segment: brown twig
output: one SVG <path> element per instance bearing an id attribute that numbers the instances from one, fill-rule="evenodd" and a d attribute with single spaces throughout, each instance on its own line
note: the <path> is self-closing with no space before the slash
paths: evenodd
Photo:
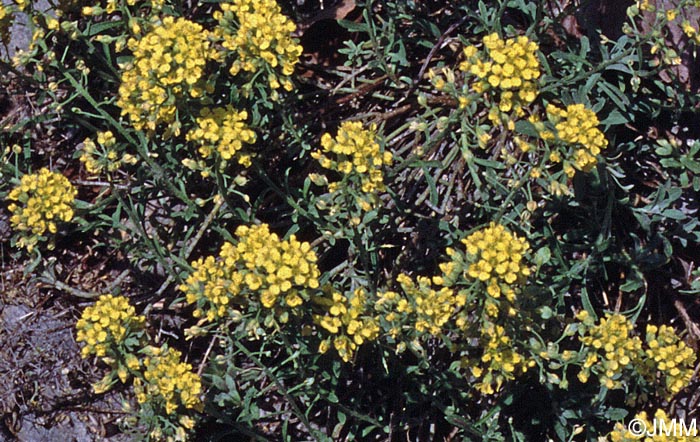
<path id="1" fill-rule="evenodd" d="M 201 377 L 201 375 L 203 371 L 209 356 L 213 348 L 215 342 L 218 336 L 214 336 L 210 342 L 210 343 L 200 363 L 197 371 L 197 375 Z"/>
<path id="2" fill-rule="evenodd" d="M 437 52 L 442 46 L 447 37 L 455 30 L 466 22 L 469 16 L 464 16 L 461 20 L 453 24 L 442 34 L 440 36 L 424 61 L 415 80 L 407 92 L 406 96 L 410 96 L 416 89 L 419 83 L 422 79 L 430 63 Z"/>
<path id="3" fill-rule="evenodd" d="M 680 299 L 675 299 L 673 302 L 674 306 L 679 313 L 693 342 L 693 347 L 697 347 L 697 343 L 700 339 L 700 327 L 691 319 L 684 306 Z"/>
<path id="4" fill-rule="evenodd" d="M 357 91 L 351 94 L 341 97 L 336 100 L 336 104 L 341 105 L 367 94 L 381 85 L 383 81 L 389 77 L 387 75 L 383 75 L 372 82 L 360 86 Z"/>

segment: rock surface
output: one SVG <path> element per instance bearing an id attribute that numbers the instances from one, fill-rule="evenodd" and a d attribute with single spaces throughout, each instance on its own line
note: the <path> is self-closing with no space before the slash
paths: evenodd
<path id="1" fill-rule="evenodd" d="M 31 33 L 27 25 L 28 18 L 26 14 L 17 14 L 10 30 L 10 41 L 6 48 L 0 43 L 0 58 L 10 58 L 15 54 L 17 50 L 26 50 L 31 40 Z M 50 9 L 50 6 L 47 0 L 33 0 L 32 3 L 34 8 L 38 10 L 45 11 Z M 4 5 L 10 5 L 14 3 L 10 0 L 1 0 Z"/>

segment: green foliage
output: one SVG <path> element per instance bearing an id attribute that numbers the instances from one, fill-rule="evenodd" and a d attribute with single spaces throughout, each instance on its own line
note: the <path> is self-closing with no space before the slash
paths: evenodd
<path id="1" fill-rule="evenodd" d="M 29 258 L 26 271 L 70 295 L 93 299 L 104 293 L 131 295 L 140 316 L 104 313 L 105 325 L 90 306 L 77 326 L 85 357 L 95 356 L 108 372 L 94 387 L 99 393 L 125 383 L 123 429 L 146 439 L 350 440 L 606 440 L 642 410 L 668 410 L 690 383 L 695 357 L 671 324 L 678 311 L 689 326 L 683 303 L 700 293 L 696 254 L 700 235 L 696 198 L 700 181 L 700 135 L 683 132 L 685 118 L 697 116 L 696 99 L 678 69 L 681 52 L 698 44 L 697 23 L 690 22 L 694 2 L 684 0 L 668 11 L 656 11 L 646 2 L 631 6 L 615 40 L 592 28 L 580 36 L 570 30 L 575 10 L 554 10 L 550 2 L 513 0 L 466 2 L 363 1 L 337 21 L 331 57 L 303 48 L 292 32 L 305 13 L 299 6 L 271 0 L 204 2 L 108 0 L 99 5 L 63 0 L 46 12 L 19 1 L 0 22 L 25 13 L 33 36 L 29 49 L 0 62 L 14 83 L 30 87 L 43 111 L 0 127 L 0 196 L 9 206 L 24 178 L 45 166 L 67 177 L 79 191 L 71 205 L 75 217 L 49 229 L 51 236 L 13 250 L 13 259 Z M 75 253 L 103 255 L 133 283 L 73 287 L 56 273 L 56 261 L 69 266 L 71 243 Z M 60 146 L 44 146 L 32 132 L 38 126 L 73 134 Z M 127 328 L 126 337 L 88 335 L 107 325 Z M 674 50 L 665 42 L 679 28 L 685 42 Z M 9 219 L 16 232 L 12 245 L 23 246 L 18 220 Z M 324 22 L 306 19 L 299 36 Z M 673 366 L 666 363 L 671 355 L 683 355 Z"/>

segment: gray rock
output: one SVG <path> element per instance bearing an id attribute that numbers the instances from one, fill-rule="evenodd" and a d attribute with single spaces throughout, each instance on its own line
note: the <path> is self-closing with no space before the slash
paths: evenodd
<path id="1" fill-rule="evenodd" d="M 26 50 L 31 42 L 31 32 L 28 26 L 28 16 L 23 13 L 15 14 L 15 18 L 10 29 L 10 40 L 6 48 L 0 43 L 0 58 L 5 59 L 9 59 L 19 50 Z M 32 0 L 34 10 L 47 11 L 51 9 L 47 0 Z M 10 0 L 1 0 L 4 5 L 10 5 L 14 3 Z"/>

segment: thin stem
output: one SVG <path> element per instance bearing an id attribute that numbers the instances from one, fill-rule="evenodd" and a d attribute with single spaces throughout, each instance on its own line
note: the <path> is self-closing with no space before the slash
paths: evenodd
<path id="1" fill-rule="evenodd" d="M 203 222 L 195 236 L 185 249 L 181 259 L 186 261 L 209 227 L 225 202 L 223 198 L 217 198 L 214 206 Z M 169 286 L 175 279 L 174 273 L 170 273 L 167 279 L 163 283 L 156 293 L 156 299 L 162 295 Z"/>
<path id="2" fill-rule="evenodd" d="M 256 356 L 242 344 L 237 340 L 233 340 L 234 345 L 243 353 L 269 377 L 292 408 L 294 412 L 301 421 L 310 435 L 317 441 L 324 439 L 318 435 L 318 431 L 313 428 L 305 415 L 298 406 L 294 400 L 289 394 L 287 390 L 279 379 Z"/>

